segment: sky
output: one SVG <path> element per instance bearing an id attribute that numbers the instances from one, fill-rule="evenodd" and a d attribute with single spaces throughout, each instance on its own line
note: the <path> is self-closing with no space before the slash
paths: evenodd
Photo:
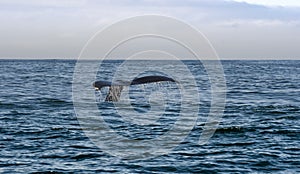
<path id="1" fill-rule="evenodd" d="M 208 39 L 216 50 L 220 58 L 227 59 L 300 59 L 300 0 L 184 0 L 99 0 L 52 0 L 47 1 L 43 0 L 0 0 L 0 58 L 77 58 L 85 44 L 96 32 L 113 23 L 122 19 L 135 16 L 151 14 L 171 16 L 189 24 L 201 31 Z"/>

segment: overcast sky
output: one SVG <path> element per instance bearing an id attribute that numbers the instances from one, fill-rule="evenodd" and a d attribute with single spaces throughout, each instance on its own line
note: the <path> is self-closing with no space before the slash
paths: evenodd
<path id="1" fill-rule="evenodd" d="M 215 48 L 220 58 L 237 58 L 260 59 L 266 58 L 277 59 L 300 59 L 300 0 L 294 0 L 179 0 L 111 0 L 94 1 L 90 0 L 51 0 L 47 1 L 39 0 L 0 0 L 0 58 L 77 58 L 82 48 L 90 37 L 98 31 L 108 25 L 118 20 L 138 15 L 153 14 L 172 16 L 188 23 L 194 26 L 205 34 Z"/>

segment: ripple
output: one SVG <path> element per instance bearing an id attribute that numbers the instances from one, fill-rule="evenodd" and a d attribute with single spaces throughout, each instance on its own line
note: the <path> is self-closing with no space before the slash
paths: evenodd
<path id="1" fill-rule="evenodd" d="M 132 161 L 123 161 L 103 151 L 86 136 L 77 120 L 72 100 L 72 82 L 74 66 L 77 61 L 55 60 L 35 61 L 10 60 L 4 61 L 0 59 L 0 88 L 0 146 L 1 150 L 0 163 L 0 171 L 6 173 L 107 173 L 111 172 L 124 173 L 277 173 L 297 173 L 299 169 L 299 140 L 300 89 L 300 61 L 222 61 L 226 77 L 228 89 L 226 106 L 222 120 L 213 137 L 204 145 L 197 144 L 209 112 L 211 94 L 209 81 L 204 69 L 193 61 L 185 62 L 195 76 L 202 98 L 190 104 L 196 106 L 200 103 L 199 121 L 188 137 L 169 154 L 148 159 Z M 170 130 L 178 118 L 180 106 L 171 105 L 165 110 L 165 114 L 155 124 L 144 126 L 132 124 L 131 122 L 116 116 L 115 105 L 112 103 L 104 102 L 98 105 L 98 111 L 108 126 L 123 137 L 137 140 L 154 139 Z M 114 72 L 123 61 L 106 61 L 104 71 L 100 69 L 97 78 L 111 79 Z M 138 114 L 147 113 L 149 106 L 138 103 L 133 103 Z M 85 109 L 96 102 L 87 98 L 80 103 L 75 103 Z M 131 114 L 128 106 L 123 109 L 125 113 Z"/>

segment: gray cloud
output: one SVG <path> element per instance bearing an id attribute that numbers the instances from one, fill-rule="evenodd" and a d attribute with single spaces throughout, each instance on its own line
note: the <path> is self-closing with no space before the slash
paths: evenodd
<path id="1" fill-rule="evenodd" d="M 204 0 L 200 1 L 192 0 L 185 1 L 175 0 L 168 0 L 164 1 L 154 0 L 148 0 L 136 1 L 132 0 L 116 1 L 91 1 L 85 0 L 75 1 L 47 1 L 29 0 L 24 3 L 23 1 L 11 0 L 12 1 L 4 0 L 0 2 L 0 21 L 2 26 L 0 28 L 0 57 L 5 58 L 20 58 L 24 57 L 31 58 L 74 58 L 78 57 L 80 51 L 88 39 L 96 32 L 105 26 L 121 19 L 136 15 L 153 14 L 168 15 L 187 22 L 202 31 L 214 45 L 220 57 L 227 58 L 299 58 L 300 52 L 297 45 L 300 45 L 300 8 L 296 7 L 269 7 L 231 1 L 213 0 Z"/>

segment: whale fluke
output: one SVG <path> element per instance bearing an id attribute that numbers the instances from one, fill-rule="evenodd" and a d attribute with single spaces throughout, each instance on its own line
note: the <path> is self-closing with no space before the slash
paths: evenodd
<path id="1" fill-rule="evenodd" d="M 151 83 L 166 81 L 173 82 L 177 82 L 173 79 L 168 77 L 162 76 L 143 76 L 145 77 L 134 78 L 131 82 L 129 81 L 119 81 L 115 82 L 101 81 L 97 81 L 93 83 L 93 87 L 97 90 L 101 90 L 101 88 L 105 87 L 109 87 L 109 91 L 107 96 L 106 97 L 105 101 L 111 101 L 115 102 L 118 101 L 121 95 L 121 92 L 124 87 L 124 86 L 137 85 Z"/>

